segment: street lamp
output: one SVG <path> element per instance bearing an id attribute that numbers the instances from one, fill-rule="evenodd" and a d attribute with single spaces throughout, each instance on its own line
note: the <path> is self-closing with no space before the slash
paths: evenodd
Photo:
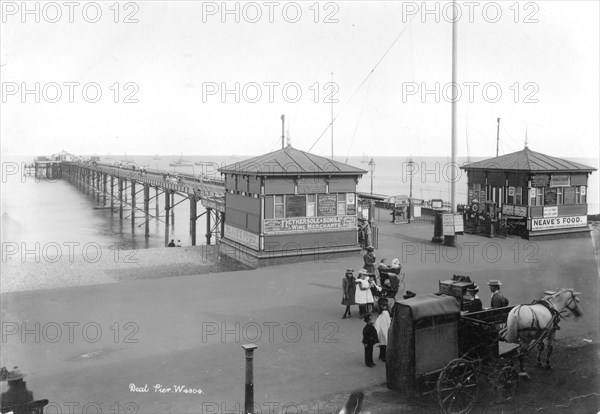
<path id="1" fill-rule="evenodd" d="M 373 193 L 373 173 L 375 169 L 376 164 L 372 157 L 368 164 L 371 174 L 371 192 L 370 190 L 371 196 Z"/>

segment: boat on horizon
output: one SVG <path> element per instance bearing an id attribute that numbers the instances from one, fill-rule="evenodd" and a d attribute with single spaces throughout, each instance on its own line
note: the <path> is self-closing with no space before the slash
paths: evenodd
<path id="1" fill-rule="evenodd" d="M 154 155 L 153 160 L 161 160 L 161 156 L 160 158 L 159 154 L 155 154 L 155 157 Z"/>
<path id="2" fill-rule="evenodd" d="M 170 163 L 169 162 L 169 166 L 176 167 L 192 166 L 195 164 L 192 162 L 184 159 L 182 155 L 177 160 Z"/>

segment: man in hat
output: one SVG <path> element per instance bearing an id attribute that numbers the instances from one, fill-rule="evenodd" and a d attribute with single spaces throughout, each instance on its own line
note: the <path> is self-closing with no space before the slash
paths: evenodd
<path id="1" fill-rule="evenodd" d="M 365 352 L 365 363 L 367 367 L 374 367 L 375 365 L 373 361 L 373 346 L 379 342 L 377 331 L 374 326 L 374 324 L 371 313 L 364 316 L 365 326 L 363 329 L 363 338 L 362 342 L 364 346 Z"/>
<path id="2" fill-rule="evenodd" d="M 491 308 L 498 308 L 508 306 L 509 300 L 504 297 L 500 291 L 500 286 L 502 283 L 498 280 L 491 280 L 488 284 L 492 293 L 491 298 Z"/>
<path id="3" fill-rule="evenodd" d="M 27 390 L 26 384 L 23 380 L 24 374 L 16 367 L 11 371 L 6 372 L 5 368 L 2 373 L 6 375 L 2 375 L 2 381 L 7 380 L 8 382 L 8 390 L 0 395 L 0 405 L 2 408 L 27 403 L 33 401 L 33 395 L 31 391 Z"/>

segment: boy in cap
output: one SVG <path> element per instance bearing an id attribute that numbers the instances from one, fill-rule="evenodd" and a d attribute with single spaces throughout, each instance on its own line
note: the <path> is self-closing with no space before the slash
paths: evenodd
<path id="1" fill-rule="evenodd" d="M 502 283 L 498 280 L 491 280 L 488 284 L 492 293 L 491 298 L 491 308 L 498 308 L 508 306 L 509 300 L 504 297 L 500 291 L 500 286 Z"/>
<path id="2" fill-rule="evenodd" d="M 365 352 L 365 363 L 367 367 L 374 367 L 375 365 L 373 362 L 373 346 L 379 342 L 377 332 L 373 324 L 371 313 L 364 316 L 365 326 L 363 329 L 363 338 L 362 342 L 364 346 Z"/>

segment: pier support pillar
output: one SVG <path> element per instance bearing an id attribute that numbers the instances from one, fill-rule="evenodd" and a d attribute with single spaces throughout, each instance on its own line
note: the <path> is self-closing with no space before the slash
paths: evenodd
<path id="1" fill-rule="evenodd" d="M 211 217 L 212 209 L 210 208 L 206 208 L 206 237 L 207 245 L 211 245 Z"/>
<path id="2" fill-rule="evenodd" d="M 220 228 L 220 236 L 221 240 L 224 236 L 225 222 L 225 212 L 220 212 Z"/>
<path id="3" fill-rule="evenodd" d="M 169 243 L 169 236 L 170 216 L 170 208 L 171 210 L 170 203 L 171 197 L 170 190 L 165 190 L 164 195 L 165 193 L 165 243 L 165 247 L 167 247 Z"/>
<path id="4" fill-rule="evenodd" d="M 136 232 L 135 231 L 135 225 L 136 205 L 136 185 L 135 181 L 132 181 L 131 184 L 131 225 L 132 233 Z"/>
<path id="5" fill-rule="evenodd" d="M 101 188 L 101 183 L 100 179 L 101 179 L 99 170 L 95 172 L 96 178 L 96 197 L 98 205 L 100 202 L 100 193 L 102 186 Z"/>
<path id="6" fill-rule="evenodd" d="M 171 208 L 171 222 L 172 226 L 174 226 L 175 220 L 174 208 Z M 173 192 L 171 192 L 171 206 L 174 206 L 175 204 L 175 193 Z"/>
<path id="7" fill-rule="evenodd" d="M 103 173 L 102 175 L 103 183 L 103 187 L 102 185 L 103 191 L 103 205 L 106 206 L 107 196 L 107 174 Z"/>
<path id="8" fill-rule="evenodd" d="M 160 215 L 159 204 L 159 186 L 155 187 L 156 194 L 155 201 L 155 207 L 156 211 L 155 215 L 157 219 L 157 223 L 158 225 L 159 213 Z"/>
<path id="9" fill-rule="evenodd" d="M 111 214 L 114 213 L 114 176 L 111 175 L 110 180 L 110 200 Z"/>
<path id="10" fill-rule="evenodd" d="M 150 191 L 150 187 L 148 184 L 144 184 L 144 202 L 145 224 L 145 237 L 148 238 L 149 236 L 149 222 L 150 218 L 149 215 Z"/>
<path id="11" fill-rule="evenodd" d="M 119 210 L 119 217 L 122 221 L 123 217 L 123 181 L 120 177 L 118 180 L 118 190 Z"/>
<path id="12" fill-rule="evenodd" d="M 194 246 L 196 245 L 196 238 L 197 204 L 197 200 L 195 196 L 190 196 L 190 227 L 191 245 Z"/>

